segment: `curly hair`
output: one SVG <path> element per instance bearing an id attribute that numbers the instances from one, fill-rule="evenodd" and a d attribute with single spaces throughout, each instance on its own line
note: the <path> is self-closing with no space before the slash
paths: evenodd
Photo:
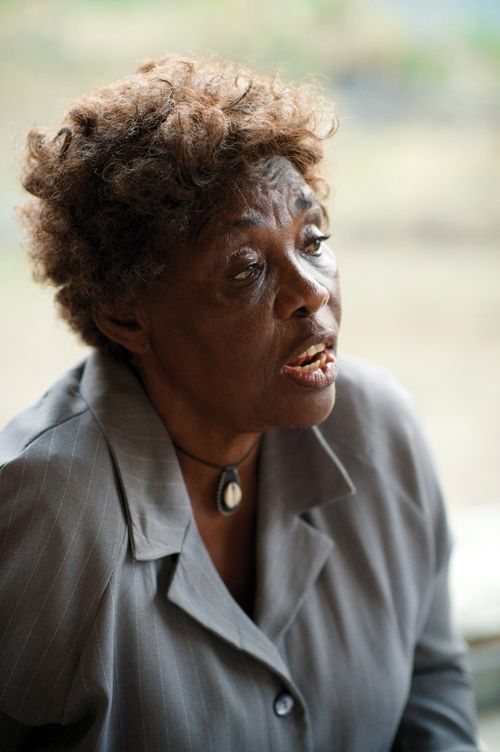
<path id="1" fill-rule="evenodd" d="M 199 217 L 207 212 L 211 197 L 246 167 L 268 157 L 281 156 L 290 161 L 321 199 L 327 191 L 318 168 L 322 158 L 322 141 L 334 132 L 337 123 L 331 106 L 312 84 L 297 86 L 281 81 L 278 76 L 264 76 L 218 60 L 191 60 L 169 56 L 143 64 L 135 75 L 86 95 L 73 104 L 56 135 L 35 128 L 28 135 L 23 187 L 37 199 L 21 210 L 31 240 L 30 251 L 36 280 L 54 284 L 59 312 L 86 343 L 120 355 L 121 348 L 102 335 L 92 319 L 95 306 L 108 307 L 149 283 L 164 271 L 169 252 L 194 236 Z"/>

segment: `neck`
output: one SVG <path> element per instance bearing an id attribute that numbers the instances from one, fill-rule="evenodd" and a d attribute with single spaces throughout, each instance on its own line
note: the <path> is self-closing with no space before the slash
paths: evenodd
<path id="1" fill-rule="evenodd" d="M 183 454 L 198 462 L 199 463 L 215 469 L 223 470 L 229 467 L 237 468 L 244 462 L 255 449 L 260 440 L 260 436 L 238 459 L 230 462 L 221 463 L 217 463 L 202 457 L 174 443 L 174 447 L 177 453 Z"/>
<path id="2" fill-rule="evenodd" d="M 238 511 L 238 516 L 249 493 L 254 493 L 256 482 L 258 446 L 260 439 L 260 433 L 243 433 L 230 424 L 231 410 L 227 411 L 222 404 L 217 411 L 196 395 L 186 395 L 167 379 L 161 377 L 163 371 L 148 366 L 148 362 L 143 360 L 137 370 L 150 399 L 170 434 L 184 478 L 193 509 L 206 507 L 208 512 L 223 515 Z M 236 467 L 235 471 L 224 470 L 229 466 Z"/>
<path id="3" fill-rule="evenodd" d="M 215 467 L 208 465 L 177 449 L 177 456 L 195 515 L 210 518 L 221 517 L 216 502 L 218 489 L 224 467 L 228 465 L 236 465 L 238 458 L 235 453 L 226 453 L 227 462 Z M 237 471 L 242 494 L 241 507 L 236 511 L 240 516 L 244 508 L 247 512 L 252 507 L 255 496 L 258 462 L 258 446 L 260 442 L 259 437 L 247 450 L 247 454 L 237 465 Z"/>
<path id="4" fill-rule="evenodd" d="M 258 445 L 261 433 L 243 433 L 238 428 L 222 423 L 218 414 L 208 410 L 202 405 L 195 405 L 194 401 L 184 400 L 175 389 L 171 388 L 167 380 L 160 379 L 154 370 L 146 367 L 142 361 L 135 365 L 135 369 L 147 393 L 159 416 L 167 428 L 173 443 L 176 448 L 193 456 L 220 467 L 235 464 L 250 451 L 254 444 Z"/>

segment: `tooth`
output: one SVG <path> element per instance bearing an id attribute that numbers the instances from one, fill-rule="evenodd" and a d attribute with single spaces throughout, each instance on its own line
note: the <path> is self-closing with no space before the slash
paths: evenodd
<path id="1" fill-rule="evenodd" d="M 326 344 L 323 342 L 313 345 L 294 359 L 296 361 L 298 361 L 298 365 L 295 367 L 304 367 L 299 363 L 308 360 L 318 353 L 323 352 L 326 348 Z"/>
<path id="2" fill-rule="evenodd" d="M 308 364 L 305 366 L 303 366 L 303 371 L 310 372 L 318 369 L 318 365 L 316 361 L 315 362 Z"/>
<path id="3" fill-rule="evenodd" d="M 326 362 L 326 354 L 322 353 L 318 359 L 311 363 L 301 366 L 301 371 L 308 372 L 316 370 L 322 367 Z"/>
<path id="4" fill-rule="evenodd" d="M 325 348 L 325 343 L 321 342 L 321 343 L 316 344 L 307 349 L 305 353 L 305 356 L 310 358 L 319 352 L 322 352 Z"/>

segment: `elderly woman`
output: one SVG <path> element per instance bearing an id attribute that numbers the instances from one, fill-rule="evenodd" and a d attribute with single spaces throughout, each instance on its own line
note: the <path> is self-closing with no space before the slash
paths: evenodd
<path id="1" fill-rule="evenodd" d="M 476 749 L 469 683 L 463 664 L 463 647 L 451 630 L 446 578 L 450 544 L 441 498 L 429 454 L 408 398 L 383 372 L 358 362 L 336 358 L 341 309 L 336 261 L 328 242 L 321 175 L 322 140 L 334 130 L 334 117 L 317 92 L 214 62 L 166 58 L 143 66 L 136 75 L 77 101 L 55 137 L 32 131 L 23 185 L 37 200 L 26 211 L 37 275 L 55 285 L 60 312 L 93 351 L 89 358 L 59 381 L 40 402 L 9 424 L 0 438 L 1 491 L 0 734 L 3 750 L 306 752 L 470 751 Z"/>

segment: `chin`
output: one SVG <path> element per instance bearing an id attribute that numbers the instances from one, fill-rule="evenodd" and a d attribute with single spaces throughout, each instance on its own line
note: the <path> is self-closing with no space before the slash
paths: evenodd
<path id="1" fill-rule="evenodd" d="M 295 400 L 292 410 L 290 406 L 277 421 L 275 427 L 278 428 L 307 428 L 318 425 L 324 421 L 330 414 L 334 408 L 336 393 L 334 384 L 328 390 L 324 390 L 320 393 L 314 393 L 301 400 Z"/>

